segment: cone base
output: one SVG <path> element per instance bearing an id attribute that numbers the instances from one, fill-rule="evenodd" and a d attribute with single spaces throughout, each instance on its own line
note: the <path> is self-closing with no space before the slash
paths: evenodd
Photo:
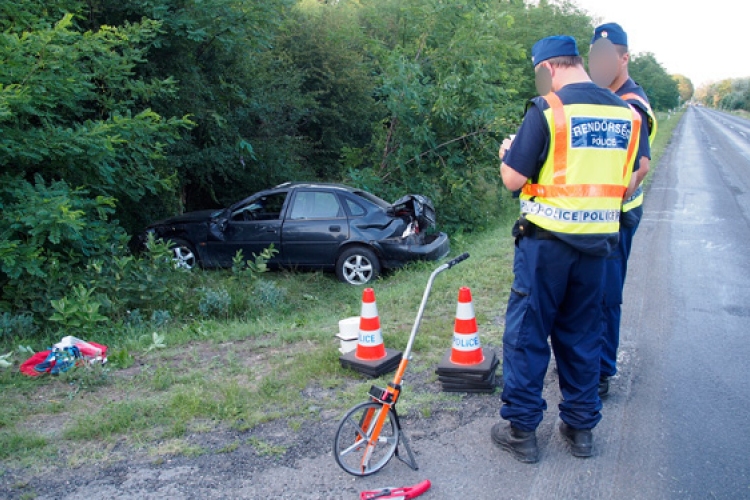
<path id="1" fill-rule="evenodd" d="M 483 384 L 491 383 L 497 379 L 497 373 L 492 369 L 489 373 L 475 374 L 443 374 L 439 373 L 438 379 L 440 382 L 453 383 Z"/>
<path id="2" fill-rule="evenodd" d="M 480 363 L 473 365 L 464 365 L 451 362 L 451 354 L 453 350 L 449 349 L 440 362 L 436 371 L 439 374 L 453 374 L 457 373 L 470 374 L 486 374 L 495 369 L 499 361 L 494 351 L 488 348 L 482 348 L 484 360 Z"/>
<path id="3" fill-rule="evenodd" d="M 342 367 L 351 369 L 358 372 L 374 378 L 378 377 L 382 375 L 396 370 L 402 358 L 402 352 L 397 350 L 386 348 L 386 356 L 377 360 L 363 360 L 356 357 L 356 350 L 348 352 L 341 356 L 339 360 Z"/>
<path id="4" fill-rule="evenodd" d="M 484 387 L 469 387 L 461 385 L 457 386 L 449 385 L 444 384 L 442 388 L 443 392 L 460 393 L 480 393 L 491 394 L 495 392 L 498 386 L 494 385 Z"/>

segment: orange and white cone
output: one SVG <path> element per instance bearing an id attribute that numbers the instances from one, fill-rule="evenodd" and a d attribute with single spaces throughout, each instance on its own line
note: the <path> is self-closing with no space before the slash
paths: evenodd
<path id="1" fill-rule="evenodd" d="M 386 357 L 386 352 L 383 340 L 375 298 L 374 290 L 371 288 L 366 288 L 363 293 L 358 342 L 356 349 L 355 357 L 361 360 L 373 361 Z"/>
<path id="2" fill-rule="evenodd" d="M 480 342 L 474 311 L 470 289 L 467 287 L 462 287 L 459 291 L 457 310 L 454 329 L 453 344 L 450 358 L 450 362 L 459 365 L 476 365 L 483 362 L 484 357 Z"/>

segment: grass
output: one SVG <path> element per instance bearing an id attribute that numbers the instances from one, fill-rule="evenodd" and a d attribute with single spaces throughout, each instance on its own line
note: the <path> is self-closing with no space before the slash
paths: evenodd
<path id="1" fill-rule="evenodd" d="M 121 440 L 135 447 L 155 447 L 155 454 L 196 452 L 180 439 L 188 433 L 212 430 L 217 424 L 245 431 L 270 420 L 287 419 L 297 429 L 305 419 L 317 419 L 321 411 L 340 414 L 365 398 L 371 383 L 386 384 L 386 380 L 369 380 L 340 366 L 337 340 L 338 320 L 359 314 L 362 290 L 342 285 L 327 273 L 279 273 L 263 276 L 287 290 L 288 310 L 281 314 L 269 313 L 246 321 L 198 320 L 191 324 L 175 325 L 160 330 L 163 347 L 149 349 L 154 342 L 151 334 L 128 335 L 109 341 L 112 351 L 126 350 L 133 363 L 131 368 L 73 371 L 61 376 L 30 379 L 13 370 L 0 371 L 0 404 L 4 409 L 0 424 L 3 459 L 18 461 L 44 451 L 51 456 L 90 440 L 107 445 Z M 494 318 L 502 312 L 511 276 L 512 243 L 507 223 L 480 235 L 468 235 L 454 245 L 454 252 L 471 251 L 472 258 L 437 277 L 414 348 L 415 358 L 409 369 L 417 373 L 434 369 L 434 364 L 451 344 L 458 287 L 470 286 L 484 344 L 500 342 L 501 332 Z M 436 263 L 417 263 L 373 284 L 386 346 L 404 350 L 430 272 Z M 431 415 L 433 405 L 457 400 L 456 395 L 410 392 L 401 411 Z M 260 453 L 275 455 L 280 451 L 252 442 Z M 200 428 L 209 419 L 215 425 Z"/>
<path id="2" fill-rule="evenodd" d="M 252 445 L 256 452 L 260 455 L 265 456 L 278 457 L 282 455 L 286 452 L 286 448 L 282 446 L 276 446 L 261 440 L 257 438 L 252 437 L 247 440 L 248 444 Z"/>
<path id="3" fill-rule="evenodd" d="M 108 345 L 117 362 L 108 368 L 72 371 L 61 376 L 31 379 L 20 374 L 16 367 L 28 354 L 15 354 L 13 367 L 0 370 L 0 459 L 6 465 L 40 465 L 67 452 L 68 463 L 77 465 L 105 460 L 116 443 L 160 457 L 168 454 L 199 455 L 207 451 L 188 443 L 184 436 L 225 427 L 244 432 L 272 420 L 284 419 L 292 431 L 300 429 L 304 421 L 322 418 L 321 413 L 340 415 L 348 408 L 364 399 L 371 384 L 385 385 L 392 375 L 373 381 L 339 366 L 336 335 L 339 319 L 360 314 L 362 289 L 341 285 L 330 274 L 278 272 L 262 276 L 285 292 L 284 303 L 240 320 L 224 321 L 199 318 L 184 324 L 169 323 L 155 331 L 124 328 L 120 334 L 88 339 Z M 433 368 L 451 344 L 458 289 L 464 285 L 470 288 L 483 346 L 501 345 L 502 319 L 511 283 L 513 246 L 509 228 L 515 214 L 515 202 L 489 209 L 500 215 L 493 229 L 477 234 L 455 234 L 452 239 L 453 255 L 468 251 L 471 258 L 436 278 L 414 348 L 414 357 L 408 372 L 434 381 Z M 415 263 L 373 284 L 386 347 L 404 350 L 428 279 L 436 263 Z M 401 412 L 429 417 L 435 409 L 459 408 L 463 396 L 411 388 L 400 405 Z M 655 168 L 682 113 L 660 118 L 660 131 L 653 149 Z M 285 449 L 253 437 L 249 442 L 260 455 L 279 456 Z M 17 339 L 17 343 L 41 350 L 47 347 L 36 339 Z M 222 272 L 207 272 L 199 278 L 205 282 L 223 279 Z M 235 450 L 239 441 L 218 450 L 223 454 Z M 0 343 L 0 352 L 5 353 L 16 347 Z"/>

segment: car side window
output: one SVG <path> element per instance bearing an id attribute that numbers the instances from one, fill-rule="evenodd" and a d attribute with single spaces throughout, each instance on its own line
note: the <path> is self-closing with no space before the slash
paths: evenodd
<path id="1" fill-rule="evenodd" d="M 347 198 L 345 199 L 346 205 L 350 214 L 355 217 L 362 216 L 366 214 L 366 209 L 354 201 Z"/>
<path id="2" fill-rule="evenodd" d="M 280 216 L 284 203 L 287 194 L 283 192 L 281 193 L 275 193 L 258 198 L 247 204 L 233 211 L 231 219 L 234 221 L 278 220 Z"/>
<path id="3" fill-rule="evenodd" d="M 335 194 L 330 192 L 308 191 L 298 191 L 295 197 L 289 218 L 294 220 L 307 219 L 336 218 L 344 216 L 342 208 Z"/>
<path id="4" fill-rule="evenodd" d="M 265 202 L 264 211 L 261 215 L 261 220 L 274 220 L 279 219 L 286 197 L 286 193 L 276 193 L 265 197 Z"/>

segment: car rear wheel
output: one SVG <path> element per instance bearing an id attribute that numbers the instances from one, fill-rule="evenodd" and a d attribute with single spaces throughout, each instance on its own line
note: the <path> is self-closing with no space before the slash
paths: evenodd
<path id="1" fill-rule="evenodd" d="M 345 283 L 356 285 L 364 285 L 376 279 L 380 273 L 380 264 L 378 259 L 373 251 L 364 247 L 359 246 L 348 248 L 341 253 L 336 262 L 336 274 L 339 280 Z"/>
<path id="2" fill-rule="evenodd" d="M 191 270 L 196 267 L 198 263 L 197 255 L 190 244 L 183 240 L 177 239 L 172 241 L 172 245 L 173 259 L 176 267 L 178 268 Z"/>

